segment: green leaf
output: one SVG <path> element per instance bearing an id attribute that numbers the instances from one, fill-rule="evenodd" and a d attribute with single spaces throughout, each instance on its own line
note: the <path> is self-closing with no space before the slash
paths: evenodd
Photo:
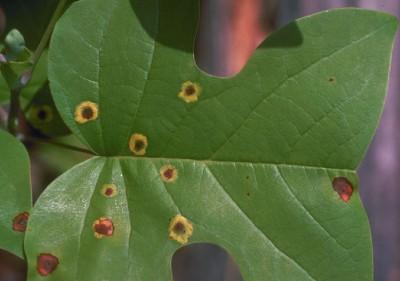
<path id="1" fill-rule="evenodd" d="M 356 9 L 343 9 L 324 12 L 298 20 L 270 36 L 254 54 L 244 69 L 237 76 L 226 78 L 212 77 L 198 69 L 193 59 L 193 48 L 197 25 L 198 1 L 177 1 L 83 0 L 73 4 L 56 26 L 49 53 L 49 79 L 55 103 L 66 123 L 77 136 L 98 154 L 111 157 L 98 157 L 74 168 L 55 181 L 43 194 L 35 207 L 29 226 L 26 242 L 30 281 L 39 280 L 46 275 L 48 280 L 171 280 L 170 260 L 174 252 L 185 243 L 208 242 L 220 245 L 231 253 L 239 265 L 245 280 L 309 280 L 372 281 L 372 255 L 368 221 L 359 198 L 357 177 L 355 171 L 376 128 L 385 95 L 393 41 L 398 20 L 386 14 Z M 171 237 L 169 227 L 174 218 L 181 220 Z M 110 237 L 96 238 L 95 231 Z"/>
<path id="2" fill-rule="evenodd" d="M 245 68 L 237 76 L 226 79 L 209 76 L 197 68 L 193 59 L 192 49 L 197 25 L 197 1 L 146 1 L 145 5 L 133 0 L 132 4 L 143 18 L 141 23 L 129 0 L 116 0 L 105 2 L 86 0 L 72 5 L 55 29 L 49 56 L 49 75 L 55 102 L 67 124 L 84 142 L 100 155 L 132 155 L 127 145 L 133 132 L 147 135 L 149 144 L 146 155 L 152 157 L 163 157 L 295 164 L 326 167 L 354 169 L 360 161 L 377 125 L 385 94 L 394 33 L 397 27 L 397 20 L 392 16 L 376 12 L 354 9 L 333 10 L 301 19 L 269 37 L 252 57 Z M 99 103 L 99 118 L 95 121 L 79 124 L 74 120 L 76 107 L 84 101 Z M 184 81 L 193 81 L 201 86 L 202 92 L 198 102 L 186 103 L 177 97 Z M 290 42 L 297 37 L 302 38 L 300 42 Z"/>
<path id="3" fill-rule="evenodd" d="M 30 265 L 29 280 L 42 280 L 37 269 L 37 257 L 44 253 L 50 254 L 58 259 L 59 264 L 46 280 L 171 280 L 171 257 L 181 244 L 169 238 L 169 222 L 180 213 L 193 223 L 193 234 L 189 239 L 190 243 L 208 242 L 220 245 L 233 255 L 245 280 L 372 280 L 371 249 L 368 222 L 358 195 L 357 177 L 353 171 L 281 165 L 218 162 L 202 162 L 190 160 L 117 158 L 96 158 L 74 168 L 55 181 L 40 198 L 34 210 L 29 226 L 26 242 L 27 257 Z M 332 178 L 343 175 L 354 183 L 356 190 L 351 201 L 345 204 L 331 187 Z M 100 218 L 110 218 L 114 226 L 113 236 L 98 239 L 94 234 L 93 224 Z M 173 165 L 178 170 L 178 177 L 174 183 L 163 183 L 159 171 L 165 165 Z M 114 183 L 116 196 L 108 198 L 103 195 L 103 187 Z"/>
<path id="4" fill-rule="evenodd" d="M 23 250 L 24 228 L 26 225 L 26 213 L 30 211 L 32 198 L 31 200 L 29 157 L 23 145 L 16 138 L 1 130 L 0 131 L 0 195 L 0 247 L 20 257 L 24 257 Z"/>

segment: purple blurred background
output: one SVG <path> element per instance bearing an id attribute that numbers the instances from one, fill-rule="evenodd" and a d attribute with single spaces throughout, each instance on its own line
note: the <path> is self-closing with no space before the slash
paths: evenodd
<path id="1" fill-rule="evenodd" d="M 233 0 L 202 0 L 202 9 L 200 31 L 197 43 L 196 59 L 200 67 L 210 73 L 221 76 L 233 75 L 239 71 L 258 44 L 274 30 L 296 18 L 322 10 L 338 7 L 354 6 L 385 11 L 400 16 L 400 0 Z M 374 243 L 375 281 L 400 281 L 400 221 L 398 217 L 400 206 L 397 202 L 400 198 L 400 189 L 397 184 L 400 180 L 400 99 L 398 94 L 400 89 L 400 60 L 400 38 L 397 38 L 390 82 L 389 93 L 384 112 L 377 134 L 359 170 L 361 181 L 361 191 L 371 224 Z M 173 261 L 175 281 L 241 281 L 239 270 L 228 254 L 218 247 L 210 245 L 193 245 L 179 250 Z M 49 168 L 53 165 L 38 148 L 31 148 L 33 184 L 36 192 L 44 186 L 58 174 Z M 24 281 L 25 267 L 24 263 L 8 254 L 0 251 L 0 281 Z M 0 26 L 3 18 L 0 12 Z M 0 0 L 2 4 L 9 0 Z"/>

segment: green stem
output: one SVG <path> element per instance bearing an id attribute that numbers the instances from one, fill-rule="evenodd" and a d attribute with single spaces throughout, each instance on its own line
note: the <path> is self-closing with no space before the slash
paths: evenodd
<path id="1" fill-rule="evenodd" d="M 14 135 L 16 134 L 17 130 L 17 123 L 20 107 L 19 94 L 20 96 L 20 90 L 16 89 L 15 90 L 11 90 L 10 97 L 10 108 L 8 117 L 8 121 L 7 128 L 10 133 Z"/>
<path id="2" fill-rule="evenodd" d="M 6 129 L 6 127 L 8 115 L 6 111 L 3 107 L 0 106 L 0 128 Z"/>
<path id="3" fill-rule="evenodd" d="M 45 31 L 35 51 L 32 56 L 31 60 L 32 64 L 32 68 L 31 71 L 33 71 L 49 41 L 55 25 L 62 14 L 65 6 L 69 0 L 60 0 Z M 10 105 L 10 109 L 8 119 L 8 123 L 7 128 L 10 133 L 15 135 L 17 130 L 17 121 L 19 116 L 20 110 L 20 105 L 19 98 L 21 89 L 11 89 Z"/>
<path id="4" fill-rule="evenodd" d="M 48 139 L 44 139 L 32 137 L 24 137 L 25 140 L 33 143 L 37 143 L 48 144 L 63 148 L 65 149 L 74 151 L 88 154 L 92 155 L 96 155 L 93 152 L 87 149 L 82 148 L 67 144 L 54 141 L 55 140 Z"/>
<path id="5" fill-rule="evenodd" d="M 33 68 L 35 67 L 37 63 L 41 56 L 41 55 L 48 44 L 50 38 L 56 23 L 61 16 L 64 10 L 65 5 L 67 4 L 68 0 L 60 0 L 57 6 L 47 27 L 44 34 L 43 35 L 40 42 L 32 56 L 32 60 Z"/>

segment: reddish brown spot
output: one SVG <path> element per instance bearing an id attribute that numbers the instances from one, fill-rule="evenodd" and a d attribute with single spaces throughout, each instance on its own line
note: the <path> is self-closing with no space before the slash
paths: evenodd
<path id="1" fill-rule="evenodd" d="M 37 269 L 38 273 L 42 276 L 46 276 L 50 275 L 53 271 L 55 271 L 58 265 L 59 265 L 59 261 L 58 258 L 50 254 L 45 253 L 41 253 L 37 258 Z"/>
<path id="2" fill-rule="evenodd" d="M 28 212 L 24 212 L 19 214 L 13 219 L 13 230 L 19 232 L 25 232 L 26 230 L 27 225 L 29 217 L 29 213 Z"/>
<path id="3" fill-rule="evenodd" d="M 97 220 L 96 220 L 93 226 L 93 228 L 95 232 L 95 236 L 99 238 L 106 236 L 108 237 L 113 235 L 114 230 L 114 226 L 112 221 L 110 219 L 106 218 L 101 218 Z"/>
<path id="4" fill-rule="evenodd" d="M 112 196 L 114 192 L 113 188 L 110 187 L 105 190 L 105 195 L 110 196 Z"/>
<path id="5" fill-rule="evenodd" d="M 184 224 L 180 222 L 178 222 L 174 225 L 173 230 L 177 235 L 182 235 L 186 233 L 186 229 Z"/>
<path id="6" fill-rule="evenodd" d="M 353 187 L 351 183 L 344 177 L 338 177 L 334 179 L 332 184 L 334 189 L 338 194 L 340 197 L 344 202 L 348 202 L 350 199 L 352 195 L 353 191 Z"/>
<path id="7" fill-rule="evenodd" d="M 166 179 L 168 179 L 168 180 L 173 178 L 174 174 L 174 170 L 171 168 L 169 168 L 165 170 L 163 174 Z"/>

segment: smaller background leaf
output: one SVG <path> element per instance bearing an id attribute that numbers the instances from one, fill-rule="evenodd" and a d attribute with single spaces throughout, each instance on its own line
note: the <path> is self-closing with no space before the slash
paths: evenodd
<path id="1" fill-rule="evenodd" d="M 40 90 L 33 98 L 31 102 L 28 106 L 26 112 L 28 121 L 31 126 L 40 133 L 48 137 L 55 137 L 68 135 L 70 131 L 66 126 L 60 116 L 55 106 L 51 96 L 50 91 L 48 84 L 45 84 Z"/>
<path id="2" fill-rule="evenodd" d="M 0 217 L 0 248 L 4 249 L 20 257 L 23 257 L 23 245 L 24 233 L 13 230 L 13 219 L 19 214 L 30 211 L 32 205 L 30 185 L 29 158 L 27 153 L 24 147 L 17 139 L 5 132 L 0 130 Z"/>

